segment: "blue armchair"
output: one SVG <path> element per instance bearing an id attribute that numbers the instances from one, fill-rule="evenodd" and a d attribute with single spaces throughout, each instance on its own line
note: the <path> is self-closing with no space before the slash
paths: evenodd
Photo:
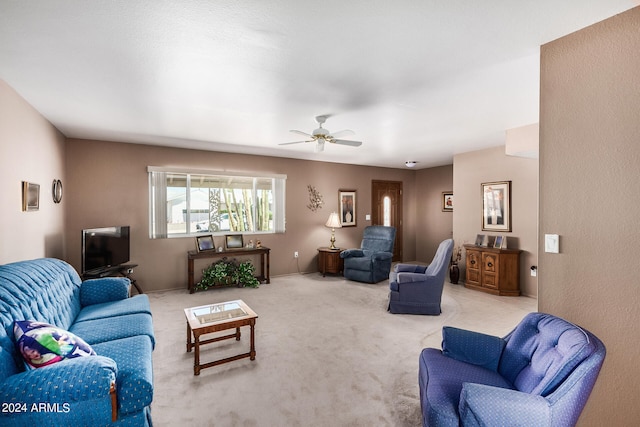
<path id="1" fill-rule="evenodd" d="M 396 231 L 395 227 L 379 226 L 367 226 L 364 230 L 361 248 L 357 249 L 349 249 L 341 252 L 340 257 L 344 259 L 344 267 L 343 272 L 345 278 L 356 281 L 370 283 L 376 283 L 389 278 L 391 267 Z"/>
<path id="2" fill-rule="evenodd" d="M 453 240 L 449 239 L 441 242 L 431 263 L 427 266 L 423 266 L 407 264 L 397 264 L 390 276 L 390 289 L 388 310 L 392 313 L 439 315 L 441 311 L 441 301 L 445 279 L 453 249 Z"/>
<path id="3" fill-rule="evenodd" d="M 419 360 L 419 387 L 424 426 L 547 426 L 575 426 L 599 374 L 606 352 L 604 344 L 587 330 L 552 315 L 541 313 L 529 313 L 506 337 L 502 338 L 450 327 L 443 327 L 442 350 L 427 348 L 422 351 Z"/>

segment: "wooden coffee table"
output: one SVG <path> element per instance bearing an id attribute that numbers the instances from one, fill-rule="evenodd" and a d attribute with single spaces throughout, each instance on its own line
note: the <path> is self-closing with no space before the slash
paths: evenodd
<path id="1" fill-rule="evenodd" d="M 255 325 L 258 315 L 247 305 L 241 300 L 235 300 L 226 302 L 212 304 L 184 309 L 187 322 L 187 340 L 186 347 L 188 353 L 194 348 L 194 375 L 199 375 L 201 369 L 210 367 L 248 357 L 254 361 L 256 355 L 255 346 Z M 241 335 L 240 328 L 243 326 L 250 326 L 251 335 L 250 340 L 250 352 L 229 357 L 211 362 L 200 364 L 200 346 L 206 344 L 233 338 L 240 341 Z M 203 340 L 199 339 L 203 335 L 236 328 L 235 333 Z M 194 339 L 192 343 L 192 334 Z"/>

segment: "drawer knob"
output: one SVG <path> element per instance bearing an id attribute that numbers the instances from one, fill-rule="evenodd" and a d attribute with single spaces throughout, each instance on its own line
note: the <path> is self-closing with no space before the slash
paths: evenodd
<path id="1" fill-rule="evenodd" d="M 493 267 L 493 265 L 490 261 L 487 265 L 489 268 Z"/>
<path id="2" fill-rule="evenodd" d="M 471 265 L 475 265 L 476 261 L 475 260 L 471 260 L 470 264 L 471 262 Z"/>

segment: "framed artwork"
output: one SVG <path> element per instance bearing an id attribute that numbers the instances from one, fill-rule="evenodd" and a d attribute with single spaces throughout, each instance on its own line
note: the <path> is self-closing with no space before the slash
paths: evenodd
<path id="1" fill-rule="evenodd" d="M 226 235 L 226 248 L 228 249 L 243 248 L 244 244 L 243 243 L 243 236 L 241 235 Z"/>
<path id="2" fill-rule="evenodd" d="M 495 239 L 493 247 L 497 249 L 501 249 L 502 247 L 504 237 L 502 236 L 496 236 Z"/>
<path id="3" fill-rule="evenodd" d="M 482 183 L 481 187 L 483 204 L 482 209 L 482 231 L 502 231 L 511 232 L 511 203 L 510 198 L 511 181 L 504 181 L 500 182 Z"/>
<path id="4" fill-rule="evenodd" d="M 475 245 L 478 246 L 483 246 L 484 244 L 485 239 L 485 235 L 479 234 L 478 234 L 475 241 Z"/>
<path id="5" fill-rule="evenodd" d="M 339 192 L 339 202 L 340 218 L 342 227 L 356 226 L 356 190 L 344 190 L 340 189 Z"/>
<path id="6" fill-rule="evenodd" d="M 22 184 L 22 211 L 35 211 L 39 210 L 39 196 L 40 188 L 39 184 L 36 184 L 23 181 Z"/>
<path id="7" fill-rule="evenodd" d="M 453 212 L 453 207 L 454 203 L 453 192 L 443 192 L 442 195 L 442 211 L 445 212 Z"/>
<path id="8" fill-rule="evenodd" d="M 214 249 L 214 243 L 212 235 L 208 235 L 204 236 L 200 236 L 196 237 L 196 242 L 197 250 L 198 252 L 212 250 Z"/>

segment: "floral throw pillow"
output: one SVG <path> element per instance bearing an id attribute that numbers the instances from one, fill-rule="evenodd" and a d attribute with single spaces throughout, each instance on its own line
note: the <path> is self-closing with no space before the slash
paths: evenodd
<path id="1" fill-rule="evenodd" d="M 31 368 L 39 368 L 51 365 L 66 359 L 87 356 L 96 355 L 95 351 L 83 340 L 79 337 L 67 331 L 46 323 L 25 320 L 25 321 L 14 321 L 14 336 L 18 347 L 27 366 Z"/>

